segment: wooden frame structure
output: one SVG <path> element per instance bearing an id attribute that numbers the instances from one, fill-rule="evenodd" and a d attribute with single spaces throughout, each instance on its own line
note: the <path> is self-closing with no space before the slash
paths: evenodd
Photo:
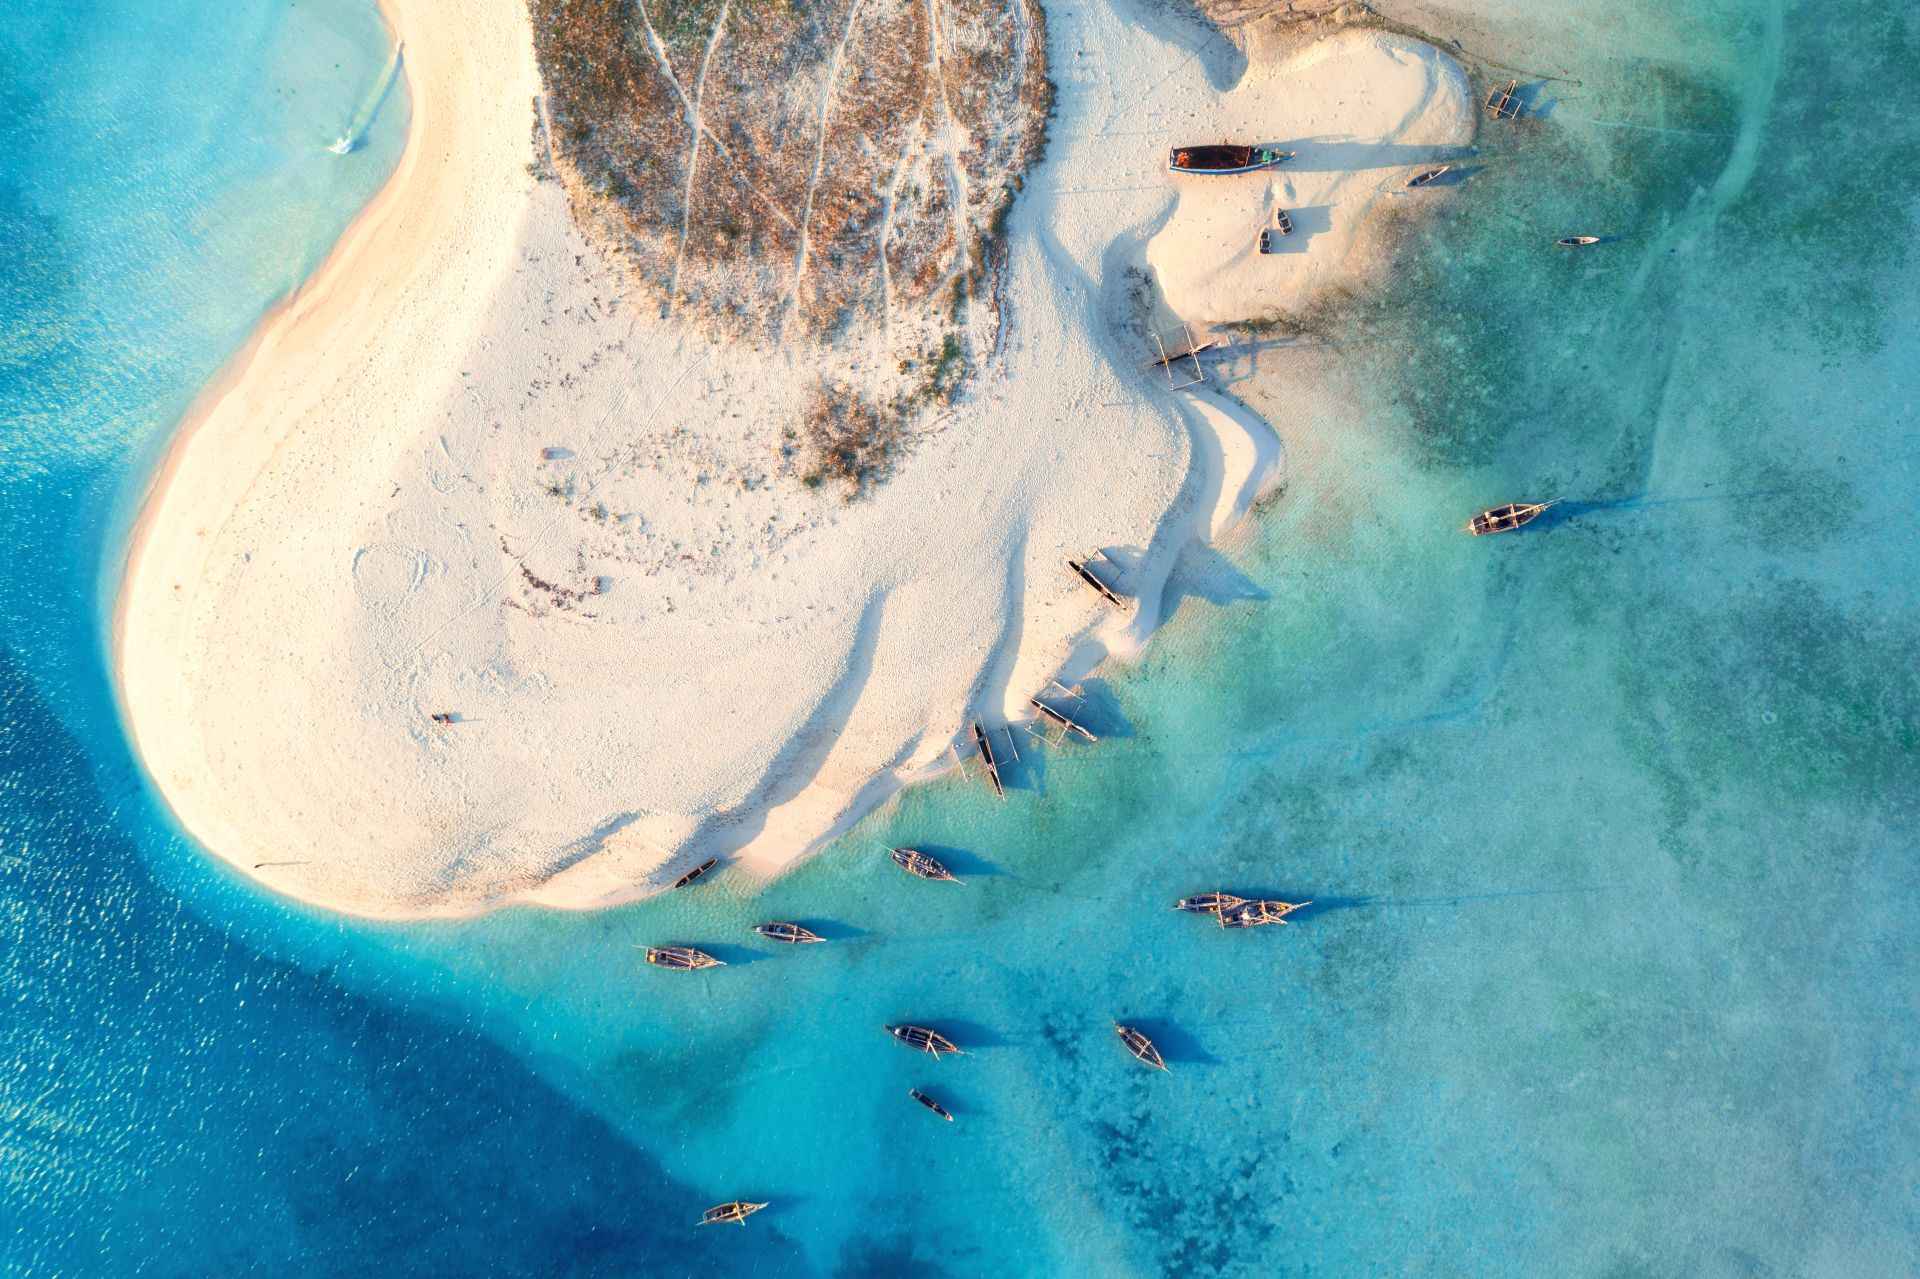
<path id="1" fill-rule="evenodd" d="M 1170 352 L 1162 335 L 1157 329 L 1151 333 L 1159 355 L 1151 363 L 1150 367 L 1158 367 L 1165 370 L 1171 390 L 1183 390 L 1206 381 L 1203 365 L 1198 356 L 1218 344 L 1214 341 L 1199 342 L 1192 333 L 1190 326 L 1182 321 L 1180 337 L 1184 338 L 1184 346 Z M 1194 375 L 1185 382 L 1175 382 L 1174 365 L 1181 360 L 1191 360 Z"/>

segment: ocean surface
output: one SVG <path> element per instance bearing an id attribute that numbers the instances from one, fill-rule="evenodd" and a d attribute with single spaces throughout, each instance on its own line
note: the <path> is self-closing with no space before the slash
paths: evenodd
<path id="1" fill-rule="evenodd" d="M 671 898 L 587 916 L 516 910 L 461 924 L 380 927 L 300 910 L 229 876 L 176 833 L 138 775 L 115 711 L 103 642 L 129 515 L 179 413 L 274 300 L 304 277 L 396 162 L 408 107 L 379 18 L 363 0 L 107 0 L 0 8 L 0 959 L 0 1271 L 10 1275 L 1061 1275 L 1902 1276 L 1920 1273 L 1918 800 L 1920 264 L 1913 256 L 1920 26 L 1908 7 L 1867 1 L 1440 5 L 1420 19 L 1489 75 L 1530 84 L 1531 119 L 1485 129 L 1465 181 L 1409 232 L 1387 285 L 1315 321 L 1309 347 L 1247 343 L 1219 367 L 1287 442 L 1288 483 L 1250 534 L 1182 565 L 1174 617 L 1140 662 L 1086 686 L 1098 747 L 1027 745 L 1007 804 L 959 778 L 917 790 L 764 891 L 722 873 Z M 1289 926 L 1229 934 L 1167 905 L 1210 888 L 1314 900 Z M 1336 360 L 1348 416 L 1333 429 L 1287 416 L 1286 362 Z M 1522 535 L 1474 540 L 1456 532 L 1468 511 L 1526 496 L 1564 500 Z M 910 882 L 884 861 L 892 841 L 940 849 L 966 886 Z M 692 976 L 647 970 L 634 946 L 698 942 L 730 967 Z M 1124 100 L 1151 127 L 1138 85 L 1068 99 L 1056 129 L 1092 128 Z M 882 1023 L 933 1023 L 969 1051 L 938 1063 L 893 1046 Z M 809 921 L 832 942 L 776 953 L 748 930 L 767 917 Z M 747 1229 L 691 1230 L 701 1208 L 735 1196 L 773 1202 Z M 1172 1067 L 1150 1074 L 1117 1045 L 1114 1020 L 1148 1029 Z M 1108 9 L 1051 9 L 1056 43 Z M 955 1111 L 944 1126 L 906 1099 L 917 1085 Z M 1608 242 L 1572 254 L 1548 241 L 1584 231 Z M 1196 42 L 1169 18 L 1170 58 Z"/>

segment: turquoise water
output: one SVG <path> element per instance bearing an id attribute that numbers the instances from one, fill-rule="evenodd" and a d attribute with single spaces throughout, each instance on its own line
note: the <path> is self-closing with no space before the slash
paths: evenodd
<path id="1" fill-rule="evenodd" d="M 1089 688 L 1101 747 L 1034 751 L 1007 805 L 959 781 L 920 789 L 763 892 L 728 877 L 631 909 L 576 916 L 517 910 L 465 924 L 379 928 L 301 913 L 229 879 L 168 830 L 126 755 L 103 670 L 101 582 L 129 503 L 176 413 L 272 298 L 302 276 L 392 165 L 406 117 L 377 17 L 358 3 L 246 4 L 235 13 L 127 1 L 0 17 L 9 108 L 0 117 L 5 525 L 1 662 L 0 1225 L 8 1274 L 482 1273 L 575 1274 L 1905 1275 L 1918 1272 L 1914 817 L 1920 637 L 1913 493 L 1920 269 L 1904 248 L 1919 139 L 1912 22 L 1875 4 L 1609 6 L 1590 24 L 1541 15 L 1461 40 L 1483 56 L 1552 75 L 1536 125 L 1486 134 L 1476 172 L 1407 243 L 1387 289 L 1334 319 L 1313 352 L 1267 347 L 1221 366 L 1226 378 L 1336 356 L 1350 421 L 1294 422 L 1280 381 L 1234 381 L 1288 442 L 1290 480 L 1251 538 L 1187 566 L 1176 616 L 1142 662 Z M 1316 900 L 1291 926 L 1229 936 L 1164 904 L 1216 885 Z M 1529 494 L 1567 499 L 1546 527 L 1486 541 L 1452 532 L 1475 507 Z M 911 883 L 878 850 L 903 839 L 945 847 L 967 887 Z M 893 1046 L 879 1025 L 905 1018 L 943 1026 L 973 1052 L 934 1064 Z M 702 942 L 732 965 L 686 977 L 644 969 L 632 945 Z M 812 920 L 833 943 L 775 955 L 746 930 L 766 917 Z M 775 1201 L 747 1230 L 688 1230 L 703 1206 L 735 1195 Z M 1153 1032 L 1173 1071 L 1148 1075 L 1112 1039 L 1115 1018 Z M 1577 256 L 1544 251 L 1544 240 L 1584 229 L 1618 238 Z M 352 119 L 368 120 L 366 145 L 343 159 L 323 149 Z M 959 1117 L 941 1126 L 904 1097 L 918 1085 Z"/>

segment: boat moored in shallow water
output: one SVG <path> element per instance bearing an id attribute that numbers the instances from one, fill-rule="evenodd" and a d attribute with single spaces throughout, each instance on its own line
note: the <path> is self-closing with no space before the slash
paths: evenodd
<path id="1" fill-rule="evenodd" d="M 1162 1071 L 1168 1071 L 1167 1066 L 1159 1050 L 1145 1034 L 1137 1029 L 1116 1023 L 1115 1030 L 1119 1037 L 1130 1053 L 1143 1063 Z"/>
<path id="2" fill-rule="evenodd" d="M 784 921 L 774 921 L 755 925 L 753 931 L 757 934 L 768 939 L 793 944 L 810 944 L 824 942 L 825 938 L 800 924 Z"/>
<path id="3" fill-rule="evenodd" d="M 916 1102 L 947 1122 L 953 1122 L 954 1117 L 943 1105 L 919 1089 L 909 1089 L 909 1096 Z"/>
<path id="4" fill-rule="evenodd" d="M 895 848 L 891 850 L 892 860 L 909 873 L 924 880 L 961 883 L 941 862 L 918 850 L 910 848 Z"/>
<path id="5" fill-rule="evenodd" d="M 1450 171 L 1452 165 L 1443 165 L 1437 168 L 1420 172 L 1409 179 L 1405 185 L 1409 188 L 1416 188 L 1428 185 Z"/>
<path id="6" fill-rule="evenodd" d="M 719 1224 L 731 1223 L 744 1225 L 745 1218 L 767 1207 L 767 1202 L 732 1201 L 709 1208 L 705 1211 L 698 1225 Z"/>
<path id="7" fill-rule="evenodd" d="M 949 1038 L 929 1028 L 907 1024 L 884 1026 L 887 1032 L 904 1045 L 927 1053 L 937 1059 L 944 1053 L 958 1055 L 962 1052 Z"/>
<path id="8" fill-rule="evenodd" d="M 1478 536 L 1518 529 L 1535 519 L 1560 499 L 1554 499 L 1546 502 L 1536 503 L 1508 503 L 1485 510 L 1473 516 L 1466 526 L 1466 531 Z"/>
<path id="9" fill-rule="evenodd" d="M 1585 247 L 1600 243 L 1600 237 L 1588 235 L 1558 238 L 1555 242 L 1556 246 L 1563 247 Z"/>
<path id="10" fill-rule="evenodd" d="M 1246 903 L 1246 899 L 1224 892 L 1208 892 L 1182 898 L 1176 903 L 1175 908 L 1185 912 L 1218 914 L 1222 910 L 1240 906 Z"/>
<path id="11" fill-rule="evenodd" d="M 651 965 L 672 970 L 691 971 L 723 966 L 724 962 L 697 948 L 689 946 L 645 947 L 645 959 Z"/>
<path id="12" fill-rule="evenodd" d="M 1275 900 L 1253 900 L 1231 907 L 1223 908 L 1216 914 L 1222 928 L 1248 928 L 1276 924 L 1284 924 L 1286 916 L 1313 903 L 1309 901 L 1294 903 Z"/>
<path id="13" fill-rule="evenodd" d="M 1294 153 L 1276 149 L 1224 143 L 1216 145 L 1172 147 L 1169 156 L 1169 171 L 1176 173 L 1211 175 L 1229 175 L 1253 172 L 1280 164 L 1293 157 Z"/>

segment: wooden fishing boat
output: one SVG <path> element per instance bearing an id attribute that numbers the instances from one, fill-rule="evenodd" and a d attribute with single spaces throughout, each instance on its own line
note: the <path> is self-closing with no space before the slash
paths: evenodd
<path id="1" fill-rule="evenodd" d="M 1451 170 L 1452 165 L 1443 165 L 1437 168 L 1420 172 L 1416 174 L 1407 181 L 1406 188 L 1417 188 L 1430 184 Z"/>
<path id="2" fill-rule="evenodd" d="M 962 1052 L 950 1039 L 936 1031 L 920 1026 L 903 1024 L 885 1026 L 886 1031 L 904 1045 L 927 1053 L 938 1059 L 943 1053 L 958 1055 Z"/>
<path id="3" fill-rule="evenodd" d="M 1041 716 L 1059 728 L 1063 737 L 1068 732 L 1075 733 L 1089 743 L 1096 743 L 1098 739 L 1092 732 L 1064 712 L 1041 701 L 1037 698 L 1030 698 L 1030 703 Z"/>
<path id="4" fill-rule="evenodd" d="M 1159 1050 L 1145 1034 L 1136 1029 L 1116 1023 L 1115 1028 L 1116 1032 L 1130 1053 L 1142 1062 L 1158 1070 L 1167 1072 L 1168 1068 Z"/>
<path id="5" fill-rule="evenodd" d="M 652 965 L 672 970 L 689 971 L 725 966 L 724 962 L 692 946 L 644 947 L 646 961 Z"/>
<path id="6" fill-rule="evenodd" d="M 702 877 L 717 865 L 717 858 L 709 858 L 677 879 L 671 887 L 675 890 L 686 887 Z"/>
<path id="7" fill-rule="evenodd" d="M 438 712 L 430 714 L 430 719 L 433 723 L 441 725 L 452 725 L 455 721 L 455 714 L 451 712 Z"/>
<path id="8" fill-rule="evenodd" d="M 1510 80 L 1503 86 L 1496 86 L 1490 89 L 1485 105 L 1491 116 L 1496 120 L 1517 118 L 1521 111 L 1521 105 L 1516 99 L 1517 80 Z"/>
<path id="9" fill-rule="evenodd" d="M 1207 892 L 1183 898 L 1177 902 L 1175 908 L 1186 912 L 1217 914 L 1224 909 L 1230 909 L 1246 904 L 1247 899 L 1223 892 Z"/>
<path id="10" fill-rule="evenodd" d="M 753 931 L 759 935 L 768 939 L 791 944 L 810 944 L 824 942 L 826 939 L 800 924 L 782 921 L 774 921 L 755 925 Z"/>
<path id="11" fill-rule="evenodd" d="M 1515 530 L 1534 520 L 1542 513 L 1557 503 L 1558 498 L 1543 503 L 1510 503 L 1490 508 L 1473 516 L 1465 527 L 1467 531 L 1476 536 Z"/>
<path id="12" fill-rule="evenodd" d="M 769 1203 L 763 1202 L 732 1201 L 709 1208 L 704 1213 L 698 1225 L 734 1223 L 744 1225 L 745 1218 L 767 1207 Z"/>
<path id="13" fill-rule="evenodd" d="M 1556 246 L 1563 247 L 1585 247 L 1600 243 L 1600 237 L 1588 235 L 1558 238 L 1555 242 Z"/>
<path id="14" fill-rule="evenodd" d="M 909 1089 L 909 1096 L 915 1101 L 942 1119 L 948 1122 L 953 1122 L 954 1117 L 948 1110 L 937 1101 L 918 1089 Z"/>
<path id="15" fill-rule="evenodd" d="M 1098 593 L 1107 603 L 1116 608 L 1124 609 L 1125 601 L 1097 576 L 1090 569 L 1084 561 L 1067 558 L 1067 564 L 1084 582 Z"/>
<path id="16" fill-rule="evenodd" d="M 1293 157 L 1294 152 L 1224 143 L 1217 145 L 1171 147 L 1169 155 L 1169 171 L 1176 173 L 1203 175 L 1229 175 L 1253 172 L 1280 164 Z"/>
<path id="17" fill-rule="evenodd" d="M 1285 916 L 1311 904 L 1311 900 L 1295 903 L 1272 900 L 1254 900 L 1220 910 L 1216 916 L 1223 928 L 1246 928 L 1285 923 Z"/>
<path id="18" fill-rule="evenodd" d="M 909 873 L 924 880 L 960 883 L 958 879 L 939 861 L 917 850 L 909 848 L 893 848 L 891 852 L 892 860 Z"/>
<path id="19" fill-rule="evenodd" d="M 1275 215 L 1275 228 L 1281 236 L 1291 235 L 1294 229 L 1288 211 L 1284 209 L 1277 209 Z"/>
<path id="20" fill-rule="evenodd" d="M 990 783 L 998 798 L 1005 799 L 1005 788 L 988 734 L 980 722 L 976 720 L 971 727 L 975 743 Z"/>

